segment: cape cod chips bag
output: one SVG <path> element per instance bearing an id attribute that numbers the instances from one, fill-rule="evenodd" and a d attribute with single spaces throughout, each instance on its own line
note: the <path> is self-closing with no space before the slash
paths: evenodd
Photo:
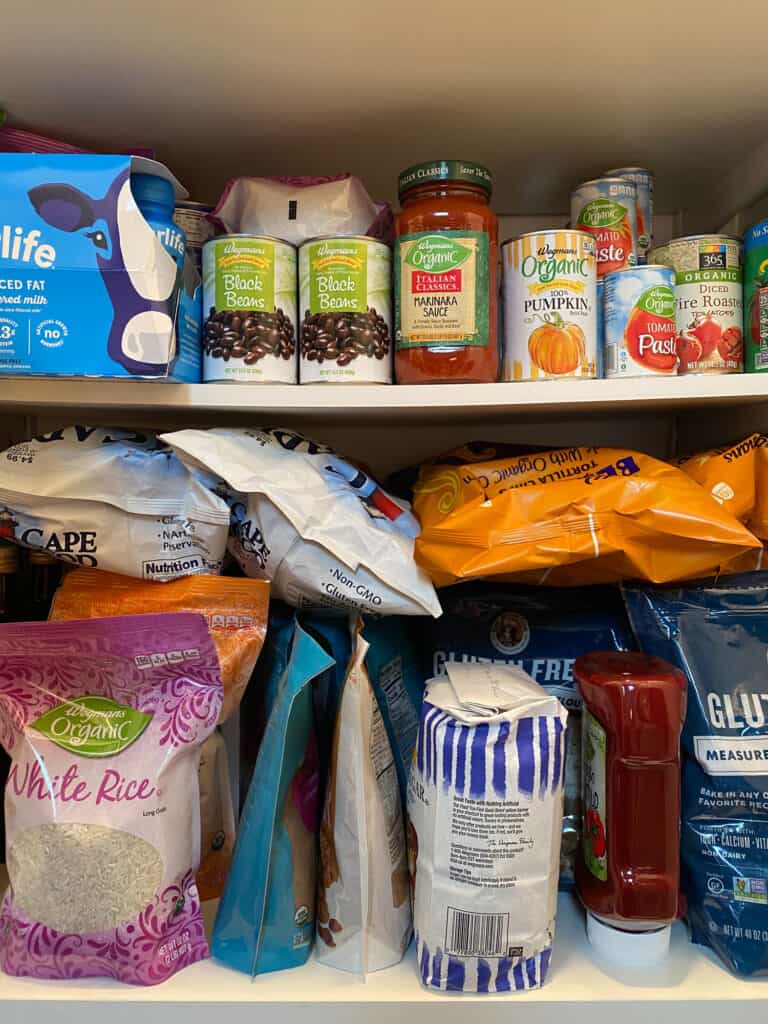
<path id="1" fill-rule="evenodd" d="M 9 888 L 0 909 L 0 965 L 7 974 L 45 979 L 107 977 L 139 985 L 155 985 L 208 954 L 195 877 L 200 851 L 199 795 L 197 777 L 201 745 L 214 728 L 221 707 L 222 689 L 217 657 L 202 615 L 169 614 L 49 623 L 0 625 L 0 741 L 13 757 L 6 793 Z"/>
<path id="2" fill-rule="evenodd" d="M 416 540 L 416 558 L 438 586 L 478 577 L 500 577 L 555 586 L 618 581 L 626 577 L 662 582 L 722 572 L 744 571 L 760 566 L 763 545 L 730 513 L 681 470 L 642 453 L 621 449 L 576 447 L 460 465 L 426 465 L 414 489 L 414 509 L 422 528 Z"/>

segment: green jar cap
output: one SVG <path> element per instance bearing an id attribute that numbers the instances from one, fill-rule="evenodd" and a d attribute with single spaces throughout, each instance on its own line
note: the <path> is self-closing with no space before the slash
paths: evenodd
<path id="1" fill-rule="evenodd" d="M 432 182 L 446 181 L 465 182 L 481 187 L 489 196 L 492 191 L 492 174 L 486 167 L 477 163 L 459 160 L 439 160 L 412 165 L 400 173 L 398 183 L 398 192 L 400 197 L 411 188 Z"/>

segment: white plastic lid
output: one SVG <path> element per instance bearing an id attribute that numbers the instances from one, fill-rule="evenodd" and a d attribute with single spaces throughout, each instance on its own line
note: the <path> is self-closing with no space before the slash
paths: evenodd
<path id="1" fill-rule="evenodd" d="M 648 967 L 656 965 L 667 957 L 670 943 L 671 925 L 667 924 L 656 929 L 644 931 L 628 931 L 609 925 L 588 912 L 587 917 L 587 934 L 590 942 L 600 955 L 619 966 L 630 967 Z"/>

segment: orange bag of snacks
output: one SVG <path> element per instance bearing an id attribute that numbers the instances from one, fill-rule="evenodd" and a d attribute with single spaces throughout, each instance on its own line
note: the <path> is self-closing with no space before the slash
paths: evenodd
<path id="1" fill-rule="evenodd" d="M 55 595 L 49 618 L 55 620 L 96 618 L 156 612 L 197 612 L 205 616 L 220 662 L 224 698 L 219 724 L 223 723 L 239 706 L 264 642 L 268 615 L 269 583 L 259 580 L 200 575 L 187 577 L 166 583 L 145 581 L 94 569 L 76 569 L 66 575 Z M 217 898 L 222 893 L 235 843 L 235 815 L 227 770 L 224 740 L 216 730 L 203 745 L 199 774 L 201 801 L 201 859 L 196 881 L 202 900 Z"/>
<path id="2" fill-rule="evenodd" d="M 576 585 L 636 578 L 664 582 L 723 572 L 747 571 L 758 567 L 762 556 L 762 544 L 734 517 L 681 470 L 645 454 L 622 449 L 581 447 L 551 450 L 492 461 L 423 466 L 414 489 L 414 509 L 422 528 L 416 543 L 416 557 L 438 586 L 472 578 L 501 577 L 549 585 Z"/>
<path id="3" fill-rule="evenodd" d="M 679 459 L 676 464 L 703 488 L 729 512 L 742 522 L 760 538 L 768 538 L 768 452 L 766 448 L 768 437 L 758 432 L 735 444 L 716 448 Z"/>

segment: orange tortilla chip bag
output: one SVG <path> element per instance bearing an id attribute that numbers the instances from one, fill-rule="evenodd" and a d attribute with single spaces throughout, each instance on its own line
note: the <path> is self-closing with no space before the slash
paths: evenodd
<path id="1" fill-rule="evenodd" d="M 679 459 L 676 464 L 702 487 L 729 512 L 742 522 L 760 538 L 768 538 L 768 452 L 766 448 L 768 437 L 758 432 L 735 444 L 716 448 Z"/>
<path id="2" fill-rule="evenodd" d="M 729 571 L 746 571 L 760 566 L 762 544 L 732 515 L 680 469 L 645 454 L 621 449 L 583 447 L 559 449 L 484 462 L 423 466 L 414 489 L 414 509 L 422 528 L 416 543 L 416 557 L 438 586 L 478 577 L 502 577 L 554 585 L 576 585 L 639 578 L 659 583 Z"/>

